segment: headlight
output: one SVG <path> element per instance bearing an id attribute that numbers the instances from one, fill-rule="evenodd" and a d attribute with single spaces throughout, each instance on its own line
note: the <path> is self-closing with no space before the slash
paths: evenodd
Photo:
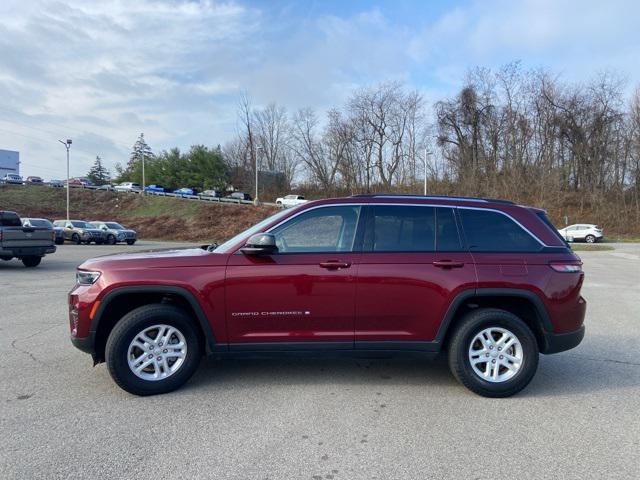
<path id="1" fill-rule="evenodd" d="M 76 273 L 76 280 L 78 284 L 83 285 L 92 285 L 97 281 L 101 274 L 101 272 L 93 271 L 84 271 L 78 270 Z"/>

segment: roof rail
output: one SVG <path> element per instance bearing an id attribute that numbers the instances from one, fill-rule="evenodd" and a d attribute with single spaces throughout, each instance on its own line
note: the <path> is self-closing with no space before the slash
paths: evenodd
<path id="1" fill-rule="evenodd" d="M 360 198 L 375 198 L 379 197 L 390 198 L 418 198 L 442 200 L 457 200 L 464 201 L 487 202 L 507 204 L 514 204 L 514 202 L 507 200 L 484 197 L 451 196 L 424 195 L 416 194 L 398 194 L 379 193 L 375 194 L 357 194 L 351 195 L 351 197 Z"/>

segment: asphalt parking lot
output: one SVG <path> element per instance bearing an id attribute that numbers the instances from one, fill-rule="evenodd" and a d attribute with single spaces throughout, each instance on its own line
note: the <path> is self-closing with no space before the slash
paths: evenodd
<path id="1" fill-rule="evenodd" d="M 0 477 L 4 479 L 65 478 L 377 479 L 488 478 L 637 478 L 640 461 L 640 244 L 622 244 L 611 252 L 580 252 L 587 276 L 583 292 L 588 301 L 587 334 L 583 344 L 571 351 L 541 358 L 538 373 L 528 388 L 514 398 L 495 400 L 478 397 L 456 383 L 444 363 L 409 360 L 204 361 L 195 376 L 182 390 L 162 396 L 137 398 L 114 386 L 103 363 L 93 369 L 90 357 L 72 347 L 68 339 L 66 292 L 73 286 L 75 266 L 89 257 L 113 252 L 163 246 L 153 242 L 141 242 L 135 246 L 63 246 L 36 269 L 25 269 L 19 261 L 0 262 L 0 432 Z"/>

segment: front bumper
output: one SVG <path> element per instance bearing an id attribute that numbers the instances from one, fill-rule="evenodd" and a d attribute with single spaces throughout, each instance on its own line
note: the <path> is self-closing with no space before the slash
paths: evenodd
<path id="1" fill-rule="evenodd" d="M 93 355 L 95 352 L 95 345 L 94 338 L 95 334 L 91 331 L 87 337 L 76 337 L 70 334 L 71 343 L 77 348 L 82 351 Z"/>
<path id="2" fill-rule="evenodd" d="M 551 354 L 569 350 L 580 344 L 584 337 L 585 333 L 585 327 L 583 324 L 580 328 L 572 332 L 557 334 L 559 333 L 552 333 L 544 332 L 544 347 L 540 352 L 544 354 Z"/>

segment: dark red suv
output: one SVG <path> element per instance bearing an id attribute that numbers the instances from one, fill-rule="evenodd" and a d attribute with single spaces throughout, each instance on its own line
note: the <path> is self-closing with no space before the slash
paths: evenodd
<path id="1" fill-rule="evenodd" d="M 125 390 L 140 395 L 168 392 L 181 386 L 195 371 L 202 355 L 247 356 L 344 354 L 362 356 L 420 355 L 430 357 L 446 350 L 452 372 L 461 383 L 478 394 L 494 397 L 510 396 L 525 387 L 535 374 L 539 355 L 562 351 L 578 346 L 584 335 L 585 301 L 580 294 L 583 277 L 580 260 L 570 249 L 541 210 L 495 199 L 393 195 L 358 195 L 347 198 L 314 201 L 272 216 L 219 246 L 114 255 L 88 260 L 77 269 L 77 284 L 68 296 L 72 343 L 92 355 L 95 362 L 106 361 L 111 376 Z"/>

